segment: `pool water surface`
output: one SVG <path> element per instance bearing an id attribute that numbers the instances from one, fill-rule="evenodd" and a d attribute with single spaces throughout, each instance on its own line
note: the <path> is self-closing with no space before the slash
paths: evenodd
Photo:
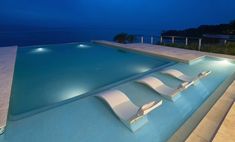
<path id="1" fill-rule="evenodd" d="M 191 64 L 177 63 L 171 66 L 165 67 L 168 69 L 177 69 L 190 76 L 194 76 L 203 71 L 208 70 L 213 72 L 207 77 L 202 79 L 196 84 L 190 87 L 181 93 L 179 95 L 178 99 L 174 102 L 167 100 L 157 93 L 147 87 L 132 80 L 114 87 L 113 89 L 118 89 L 125 93 L 136 105 L 140 106 L 150 101 L 156 100 L 157 101 L 163 100 L 163 104 L 148 115 L 148 123 L 134 133 L 129 130 L 116 116 L 107 104 L 93 95 L 88 96 L 58 107 L 21 119 L 15 121 L 9 120 L 6 131 L 3 136 L 0 136 L 0 142 L 42 142 L 40 141 L 49 142 L 53 141 L 62 142 L 66 141 L 75 142 L 79 141 L 83 142 L 90 141 L 102 142 L 107 141 L 120 142 L 165 142 L 178 130 L 207 99 L 209 97 L 213 97 L 215 90 L 229 78 L 234 77 L 235 65 L 234 63 L 221 59 L 208 58 L 206 57 Z M 154 76 L 162 80 L 166 84 L 172 87 L 176 87 L 182 82 L 169 76 L 162 74 L 159 70 L 147 75 Z M 27 98 L 24 102 L 27 103 Z"/>
<path id="2" fill-rule="evenodd" d="M 64 44 L 40 46 L 24 47 L 18 48 L 12 89 L 10 109 L 10 115 L 16 117 L 32 111 L 41 109 L 66 100 L 87 94 L 105 86 L 132 76 L 146 72 L 158 67 L 165 65 L 171 62 L 171 61 L 165 59 L 134 53 L 108 47 L 99 46 L 91 43 L 85 44 Z"/>

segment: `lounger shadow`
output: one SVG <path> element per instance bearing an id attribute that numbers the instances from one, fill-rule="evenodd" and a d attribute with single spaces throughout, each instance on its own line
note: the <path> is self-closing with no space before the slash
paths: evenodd
<path id="1" fill-rule="evenodd" d="M 185 82 L 181 84 L 176 88 L 172 88 L 166 85 L 160 80 L 157 78 L 152 76 L 148 76 L 148 77 L 143 78 L 139 80 L 137 80 L 137 82 L 145 85 L 149 87 L 158 93 L 165 98 L 172 101 L 175 101 L 177 95 L 184 90 L 188 88 L 191 84 L 189 82 Z"/>
<path id="2" fill-rule="evenodd" d="M 195 77 L 191 77 L 187 75 L 186 75 L 180 71 L 175 69 L 167 69 L 169 70 L 165 70 L 161 72 L 161 73 L 169 75 L 180 80 L 185 82 L 189 82 L 193 84 L 194 83 L 199 80 L 207 76 L 212 72 L 210 71 L 204 71 L 200 73 L 196 76 Z"/>
<path id="3" fill-rule="evenodd" d="M 151 102 L 146 104 L 141 107 L 136 106 L 124 93 L 118 90 L 111 90 L 113 91 L 108 91 L 97 95 L 97 97 L 98 97 L 105 101 L 110 107 L 119 119 L 133 132 L 134 132 L 143 126 L 148 122 L 147 116 L 146 115 L 156 108 L 160 106 L 162 104 L 162 100 L 158 102 L 154 101 Z"/>

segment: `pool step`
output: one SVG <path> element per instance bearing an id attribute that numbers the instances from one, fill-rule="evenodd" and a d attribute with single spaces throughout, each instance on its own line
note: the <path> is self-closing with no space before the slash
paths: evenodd
<path id="1" fill-rule="evenodd" d="M 225 92 L 220 98 L 213 106 L 210 110 L 193 131 L 186 140 L 186 142 L 193 142 L 197 141 L 204 142 L 211 142 L 216 134 L 216 133 L 223 121 L 226 115 L 231 107 L 234 103 L 235 95 L 235 81 L 233 81 L 233 82 Z"/>
<path id="2" fill-rule="evenodd" d="M 188 120 L 184 122 L 184 123 L 168 140 L 168 142 L 183 142 L 187 140 L 189 136 L 198 138 L 197 141 L 207 142 L 203 139 L 204 138 L 198 137 L 194 132 L 193 134 L 194 129 L 196 129 L 201 121 L 208 113 L 220 98 L 222 98 L 222 96 L 226 96 L 224 95 L 226 91 L 227 90 L 232 86 L 232 88 L 235 87 L 231 85 L 234 81 L 235 77 L 235 73 L 233 73 L 233 75 L 224 80 L 225 81 L 218 86 L 218 87 L 206 100 L 188 119 Z M 217 113 L 214 115 L 219 118 L 222 117 L 221 121 L 226 114 L 226 111 L 221 111 L 219 110 L 220 113 Z M 231 95 L 231 93 L 226 95 L 228 97 L 229 96 L 233 96 L 233 98 L 235 98 L 235 94 Z M 231 105 L 228 105 L 228 109 L 230 106 Z M 222 114 L 221 113 L 224 113 L 224 115 Z"/>
<path id="3" fill-rule="evenodd" d="M 235 142 L 235 102 L 234 102 L 225 118 L 221 125 L 212 142 L 219 142 L 224 141 L 228 142 L 232 141 L 230 142 Z"/>

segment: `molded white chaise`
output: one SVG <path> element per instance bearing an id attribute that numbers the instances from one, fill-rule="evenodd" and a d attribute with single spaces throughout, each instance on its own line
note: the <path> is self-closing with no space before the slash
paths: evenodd
<path id="1" fill-rule="evenodd" d="M 176 96 L 182 91 L 188 88 L 191 84 L 190 84 L 187 82 L 185 82 L 181 84 L 176 88 L 172 88 L 166 85 L 160 80 L 157 78 L 152 76 L 148 76 L 148 77 L 143 78 L 139 80 L 137 80 L 137 82 L 145 85 L 149 87 L 160 94 L 161 95 L 167 99 L 172 100 L 170 101 L 174 101 Z"/>
<path id="2" fill-rule="evenodd" d="M 170 69 L 162 71 L 163 74 L 166 74 L 174 77 L 182 81 L 188 82 L 192 83 L 192 84 L 201 79 L 207 76 L 212 72 L 210 71 L 204 71 L 200 73 L 195 77 L 191 77 L 186 75 L 180 71 L 175 69 Z"/>
<path id="3" fill-rule="evenodd" d="M 158 102 L 154 101 L 151 102 L 146 104 L 141 107 L 136 106 L 124 93 L 118 90 L 111 90 L 113 91 L 108 91 L 97 95 L 97 97 L 101 98 L 102 99 L 110 106 L 113 111 L 122 122 L 133 132 L 140 128 L 145 124 L 148 122 L 146 115 L 156 108 L 162 104 L 162 100 Z"/>

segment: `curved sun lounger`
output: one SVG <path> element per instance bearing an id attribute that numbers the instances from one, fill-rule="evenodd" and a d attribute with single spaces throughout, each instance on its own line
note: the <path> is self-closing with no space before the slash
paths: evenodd
<path id="1" fill-rule="evenodd" d="M 158 107 L 162 104 L 162 100 L 158 102 L 154 101 L 151 102 L 146 104 L 141 107 L 136 106 L 135 104 L 131 102 L 129 98 L 122 92 L 118 90 L 115 90 L 111 91 L 105 92 L 101 94 L 96 95 L 103 100 L 110 106 L 113 111 L 122 122 L 129 128 L 134 132 L 135 131 L 141 127 L 146 123 L 148 122 L 148 120 L 146 116 L 149 113 L 157 107 Z"/>
<path id="2" fill-rule="evenodd" d="M 185 82 L 181 84 L 176 88 L 172 88 L 166 85 L 160 80 L 155 77 L 151 76 L 147 77 L 146 77 L 139 80 L 137 80 L 137 82 L 145 85 L 149 87 L 160 94 L 161 95 L 167 99 L 172 100 L 170 101 L 174 101 L 176 96 L 182 91 L 188 88 L 191 84 L 187 82 Z"/>
<path id="3" fill-rule="evenodd" d="M 170 70 L 165 70 L 161 72 L 164 74 L 166 74 L 174 77 L 182 81 L 193 83 L 194 83 L 199 80 L 207 76 L 212 72 L 210 71 L 204 71 L 200 73 L 195 77 L 191 77 L 186 75 L 180 71 L 175 69 L 168 69 Z"/>

